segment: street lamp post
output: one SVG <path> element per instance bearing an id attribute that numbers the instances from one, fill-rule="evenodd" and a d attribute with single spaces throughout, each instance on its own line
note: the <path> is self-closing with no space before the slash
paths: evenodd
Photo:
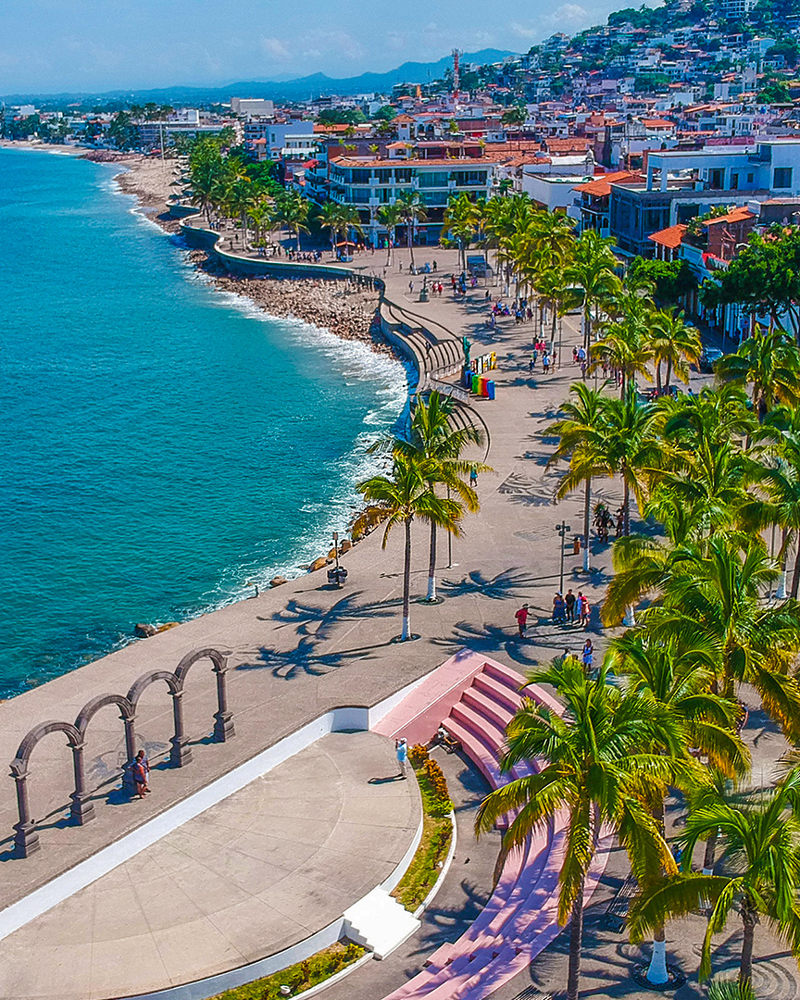
<path id="1" fill-rule="evenodd" d="M 333 531 L 335 565 L 336 583 L 337 589 L 341 589 L 341 585 L 339 567 L 338 542 L 338 532 Z"/>
<path id="2" fill-rule="evenodd" d="M 564 520 L 554 527 L 560 538 L 561 544 L 560 567 L 560 576 L 559 593 L 563 594 L 564 576 L 564 543 L 566 535 L 571 531 L 571 527 Z"/>

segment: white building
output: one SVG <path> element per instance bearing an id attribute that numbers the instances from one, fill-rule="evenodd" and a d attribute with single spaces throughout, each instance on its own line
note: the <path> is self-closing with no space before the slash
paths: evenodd
<path id="1" fill-rule="evenodd" d="M 244 116 L 261 116 L 270 118 L 274 116 L 274 101 L 257 98 L 231 98 L 230 104 L 232 113 Z"/>

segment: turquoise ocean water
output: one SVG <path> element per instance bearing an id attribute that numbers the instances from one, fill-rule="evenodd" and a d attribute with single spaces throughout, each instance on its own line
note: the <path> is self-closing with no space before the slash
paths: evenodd
<path id="1" fill-rule="evenodd" d="M 266 318 L 241 298 L 217 292 L 190 267 L 184 249 L 135 211 L 135 199 L 117 193 L 110 168 L 62 155 L 0 149 L 0 273 L 2 277 L 0 381 L 0 698 L 9 696 L 106 653 L 130 639 L 135 623 L 182 620 L 244 596 L 277 573 L 289 574 L 327 549 L 331 529 L 343 529 L 356 502 L 354 483 L 374 467 L 364 445 L 394 424 L 405 403 L 408 385 L 400 363 L 295 321 Z"/>

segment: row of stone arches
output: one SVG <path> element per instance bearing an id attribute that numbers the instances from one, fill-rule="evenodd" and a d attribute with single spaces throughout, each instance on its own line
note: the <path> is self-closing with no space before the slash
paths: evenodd
<path id="1" fill-rule="evenodd" d="M 207 648 L 192 652 L 183 657 L 174 672 L 159 670 L 150 671 L 137 678 L 125 696 L 111 693 L 97 696 L 84 705 L 73 723 L 50 721 L 35 726 L 24 737 L 11 764 L 11 775 L 15 780 L 19 820 L 15 825 L 15 852 L 18 857 L 27 857 L 39 849 L 39 834 L 30 814 L 27 784 L 30 758 L 38 743 L 49 734 L 63 731 L 73 755 L 74 790 L 71 794 L 70 817 L 75 824 L 82 825 L 94 818 L 95 812 L 91 792 L 87 791 L 84 758 L 85 736 L 91 720 L 98 711 L 111 705 L 118 705 L 125 732 L 126 755 L 130 763 L 135 755 L 135 724 L 137 707 L 142 694 L 153 684 L 164 680 L 172 698 L 174 728 L 169 756 L 171 767 L 183 767 L 192 760 L 192 750 L 184 728 L 182 697 L 188 672 L 195 663 L 204 659 L 210 659 L 216 679 L 217 710 L 214 714 L 213 739 L 218 742 L 226 742 L 235 734 L 232 714 L 227 705 L 226 675 L 228 668 L 226 655 L 215 649 Z"/>

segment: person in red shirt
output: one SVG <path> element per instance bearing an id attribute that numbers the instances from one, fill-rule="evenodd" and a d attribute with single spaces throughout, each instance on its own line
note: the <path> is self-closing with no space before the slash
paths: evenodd
<path id="1" fill-rule="evenodd" d="M 520 637 L 524 636 L 528 618 L 528 611 L 529 605 L 525 604 L 514 614 L 517 621 Z"/>

